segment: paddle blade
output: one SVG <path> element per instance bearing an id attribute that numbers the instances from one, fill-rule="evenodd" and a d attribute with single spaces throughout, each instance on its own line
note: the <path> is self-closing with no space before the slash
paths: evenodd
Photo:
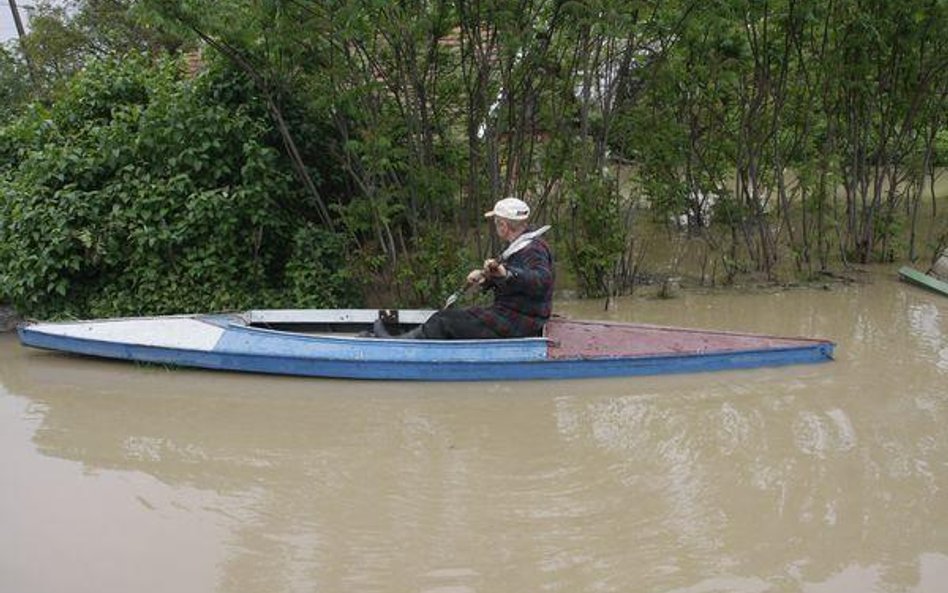
<path id="1" fill-rule="evenodd" d="M 441 308 L 446 309 L 450 307 L 457 301 L 459 297 L 459 293 L 455 292 L 450 295 L 446 300 L 444 306 Z"/>

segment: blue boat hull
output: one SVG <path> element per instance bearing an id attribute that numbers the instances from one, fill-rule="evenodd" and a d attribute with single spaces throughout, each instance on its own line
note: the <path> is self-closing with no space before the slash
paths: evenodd
<path id="1" fill-rule="evenodd" d="M 832 359 L 834 345 L 830 342 L 816 340 L 788 341 L 788 345 L 713 352 L 669 353 L 629 356 L 549 356 L 548 340 L 541 338 L 505 340 L 431 341 L 383 340 L 313 336 L 257 329 L 211 319 L 218 333 L 206 341 L 214 347 L 200 348 L 125 342 L 53 333 L 46 324 L 19 327 L 20 340 L 26 346 L 84 355 L 174 366 L 283 375 L 353 379 L 445 381 L 560 379 L 688 373 L 824 362 Z"/>

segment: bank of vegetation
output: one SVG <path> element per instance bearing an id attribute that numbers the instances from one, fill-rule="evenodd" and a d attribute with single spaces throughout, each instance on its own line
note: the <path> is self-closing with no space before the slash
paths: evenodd
<path id="1" fill-rule="evenodd" d="M 100 316 L 267 307 L 432 306 L 453 290 L 468 268 L 496 248 L 481 215 L 499 196 L 518 195 L 531 203 L 539 219 L 552 225 L 562 280 L 587 297 L 630 293 L 642 280 L 683 275 L 698 283 L 726 284 L 749 277 L 776 282 L 811 278 L 863 263 L 931 259 L 948 241 L 948 215 L 940 172 L 948 163 L 948 3 L 943 0 L 736 0 L 454 1 L 286 0 L 199 2 L 186 0 L 76 0 L 68 8 L 39 4 L 28 37 L 0 49 L 0 94 L 7 108 L 0 116 L 0 297 L 32 316 Z"/>

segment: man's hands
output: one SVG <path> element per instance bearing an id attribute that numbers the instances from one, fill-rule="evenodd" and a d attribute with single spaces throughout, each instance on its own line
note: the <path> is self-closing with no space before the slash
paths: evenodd
<path id="1" fill-rule="evenodd" d="M 501 262 L 493 258 L 485 260 L 483 271 L 489 276 L 493 278 L 505 278 L 507 275 L 507 270 Z"/>
<path id="2" fill-rule="evenodd" d="M 486 280 L 486 276 L 483 270 L 479 269 L 475 269 L 470 272 L 467 277 L 467 285 L 479 284 L 483 284 Z"/>
<path id="3" fill-rule="evenodd" d="M 507 275 L 507 270 L 505 266 L 496 259 L 492 258 L 485 261 L 482 269 L 477 269 L 473 270 L 467 275 L 467 284 L 483 284 L 489 278 L 505 278 Z"/>

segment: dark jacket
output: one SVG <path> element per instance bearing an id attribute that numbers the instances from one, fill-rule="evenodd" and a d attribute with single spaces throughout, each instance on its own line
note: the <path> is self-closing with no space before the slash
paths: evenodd
<path id="1" fill-rule="evenodd" d="M 553 259 L 549 246 L 540 238 L 535 238 L 524 248 L 510 256 L 504 264 L 508 277 L 489 279 L 484 288 L 494 290 L 494 303 L 488 308 L 474 307 L 468 310 L 502 337 L 523 337 L 540 335 L 544 324 L 551 316 L 554 280 Z"/>

